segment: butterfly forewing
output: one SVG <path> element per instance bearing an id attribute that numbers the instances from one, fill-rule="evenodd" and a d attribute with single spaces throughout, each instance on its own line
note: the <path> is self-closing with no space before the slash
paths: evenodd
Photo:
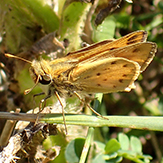
<path id="1" fill-rule="evenodd" d="M 120 57 L 128 59 L 136 62 L 140 65 L 141 69 L 140 70 L 141 72 L 145 70 L 146 68 L 150 63 L 153 59 L 155 55 L 157 49 L 157 45 L 155 43 L 149 42 L 145 42 L 143 43 L 139 43 L 132 45 L 128 46 L 124 48 L 123 47 L 118 49 L 113 50 L 108 52 L 100 53 L 93 58 L 91 58 L 92 62 L 97 60 L 98 59 L 103 59 L 107 57 L 111 57 L 112 58 L 116 57 Z"/>
<path id="2" fill-rule="evenodd" d="M 139 43 L 129 46 L 124 49 L 125 48 L 118 49 L 120 50 L 115 50 L 114 55 L 116 57 L 123 57 L 130 60 L 137 62 L 141 67 L 141 72 L 145 70 L 146 68 L 150 63 L 153 59 L 155 55 L 157 49 L 157 45 L 154 43 L 150 42 L 147 42 L 143 43 Z M 112 51 L 111 53 L 113 53 Z"/>
<path id="3" fill-rule="evenodd" d="M 141 42 L 145 42 L 147 38 L 147 32 L 145 31 L 137 31 L 132 33 L 131 33 L 123 37 L 118 39 L 111 42 L 106 40 L 99 43 L 94 44 L 90 46 L 77 51 L 68 53 L 67 58 L 68 56 L 69 60 L 76 58 L 78 58 L 79 62 L 86 60 L 89 60 L 90 58 L 97 57 L 98 54 L 100 53 L 112 51 L 112 50 L 117 49 L 122 47 L 126 47 L 126 46 L 135 44 Z"/>
<path id="4" fill-rule="evenodd" d="M 135 62 L 122 58 L 106 58 L 106 59 L 93 62 L 89 62 L 84 64 L 80 64 L 76 67 L 74 68 L 70 74 L 70 81 L 75 85 L 83 89 L 83 92 L 90 93 L 99 93 L 97 92 L 106 93 L 122 91 L 125 91 L 126 88 L 132 89 L 133 84 L 134 82 L 137 78 L 139 74 L 140 70 L 140 66 Z"/>

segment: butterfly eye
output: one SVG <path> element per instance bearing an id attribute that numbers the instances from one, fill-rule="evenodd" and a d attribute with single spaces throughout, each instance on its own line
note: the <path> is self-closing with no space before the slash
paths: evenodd
<path id="1" fill-rule="evenodd" d="M 47 74 L 46 74 L 42 76 L 41 77 L 39 80 L 40 83 L 44 85 L 47 85 L 51 83 L 51 77 Z"/>

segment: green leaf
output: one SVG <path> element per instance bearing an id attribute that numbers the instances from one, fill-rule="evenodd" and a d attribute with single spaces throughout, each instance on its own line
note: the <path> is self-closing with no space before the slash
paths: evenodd
<path id="1" fill-rule="evenodd" d="M 95 28 L 93 32 L 93 37 L 92 39 L 96 42 L 102 41 L 108 39 L 113 39 L 114 37 L 115 29 L 116 25 L 115 20 L 113 16 L 109 16 L 102 22 L 104 23 L 100 24 L 97 28 L 93 27 Z"/>
<path id="2" fill-rule="evenodd" d="M 92 161 L 92 163 L 106 163 L 106 162 L 103 157 L 103 154 L 101 153 L 97 155 L 96 156 Z"/>
<path id="3" fill-rule="evenodd" d="M 42 0 L 37 0 L 31 1 L 27 0 L 23 0 L 23 2 L 28 9 L 30 13 L 32 13 L 36 19 L 47 33 L 53 32 L 59 28 L 59 19 L 55 13 L 52 9 L 47 3 L 46 1 Z"/>
<path id="4" fill-rule="evenodd" d="M 98 150 L 102 150 L 100 151 L 104 152 L 105 144 L 99 141 L 94 141 L 95 145 L 97 146 Z M 96 136 L 96 133 L 95 134 Z"/>
<path id="5" fill-rule="evenodd" d="M 131 150 L 136 152 L 137 153 L 141 154 L 142 152 L 142 146 L 141 142 L 137 137 L 131 136 L 130 140 Z"/>
<path id="6" fill-rule="evenodd" d="M 81 153 L 85 142 L 85 139 L 81 138 L 77 138 L 77 139 L 72 140 L 68 145 L 66 148 L 65 155 L 67 161 L 71 163 L 78 163 L 80 158 Z"/>
<path id="7" fill-rule="evenodd" d="M 88 12 L 91 5 L 87 3 L 75 2 L 73 2 L 68 5 L 69 6 L 64 6 L 64 9 L 62 14 L 60 30 L 59 30 L 61 37 L 61 39 L 68 39 L 70 43 L 68 47 L 68 51 L 73 51 L 79 48 L 79 47 L 81 43 L 81 39 L 80 37 L 83 31 L 84 25 L 84 21 L 86 18 Z"/>
<path id="8" fill-rule="evenodd" d="M 33 0 L 35 1 L 26 0 L 20 1 L 22 0 L 6 0 L 0 2 L 0 15 L 1 17 L 0 22 L 1 26 L 0 29 L 0 33 L 4 33 L 5 31 L 5 39 L 3 40 L 5 44 L 6 50 L 11 53 L 17 53 L 23 50 L 25 51 L 25 50 L 29 49 L 34 42 L 38 39 L 42 37 L 43 33 L 47 33 L 52 32 L 58 29 L 59 27 L 59 19 L 49 5 L 43 0 Z"/>
<path id="9" fill-rule="evenodd" d="M 111 154 L 118 151 L 120 148 L 120 144 L 116 139 L 112 139 L 108 141 L 105 147 L 105 153 L 110 154 Z"/>
<path id="10" fill-rule="evenodd" d="M 121 133 L 119 134 L 118 135 L 118 139 L 121 146 L 121 149 L 124 150 L 128 150 L 129 148 L 129 140 L 127 136 L 128 135 L 126 135 L 122 133 Z"/>

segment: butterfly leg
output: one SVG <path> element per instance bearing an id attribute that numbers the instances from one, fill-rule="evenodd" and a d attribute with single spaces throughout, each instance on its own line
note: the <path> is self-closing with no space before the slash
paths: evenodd
<path id="1" fill-rule="evenodd" d="M 36 94 L 33 95 L 33 100 L 35 107 L 36 105 L 35 97 L 38 96 L 46 94 L 43 92 Z M 34 114 L 34 110 L 33 108 L 33 112 Z M 39 107 L 39 109 L 40 109 L 40 108 Z"/>
<path id="2" fill-rule="evenodd" d="M 63 104 L 59 95 L 58 92 L 55 91 L 55 94 L 59 101 L 62 108 L 62 112 L 63 120 L 65 128 L 65 131 L 67 135 L 67 133 L 66 120 L 65 119 L 64 108 Z"/>
<path id="3" fill-rule="evenodd" d="M 46 100 L 51 97 L 51 94 L 48 95 L 40 101 L 39 108 L 39 113 L 38 111 L 36 119 L 35 124 L 37 124 L 39 118 L 39 114 L 42 112 L 46 105 Z M 40 94 L 36 94 L 36 96 L 38 95 Z M 41 94 L 43 94 L 42 92 Z"/>
<path id="4" fill-rule="evenodd" d="M 40 101 L 39 109 L 39 113 L 42 112 L 46 105 L 46 100 L 51 97 L 51 93 L 50 95 L 48 95 Z"/>
<path id="5" fill-rule="evenodd" d="M 104 119 L 107 119 L 108 121 L 108 118 L 104 117 L 93 109 L 87 102 L 86 105 L 94 114 L 95 114 L 100 117 Z M 72 92 L 78 97 L 81 102 L 85 102 L 76 91 Z"/>

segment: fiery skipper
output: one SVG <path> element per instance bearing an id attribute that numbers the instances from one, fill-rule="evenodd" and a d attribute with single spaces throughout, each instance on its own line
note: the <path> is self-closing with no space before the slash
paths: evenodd
<path id="1" fill-rule="evenodd" d="M 147 36 L 147 32 L 143 31 L 136 31 L 125 36 L 119 39 L 113 41 L 107 40 L 94 44 L 90 46 L 77 51 L 72 52 L 68 53 L 65 57 L 59 58 L 52 61 L 46 60 L 41 59 L 40 61 L 34 60 L 31 62 L 13 55 L 7 54 L 5 56 L 17 58 L 25 61 L 31 64 L 30 72 L 35 84 L 32 88 L 25 91 L 25 94 L 29 93 L 38 83 L 49 86 L 47 96 L 40 102 L 42 103 L 48 98 L 55 94 L 63 107 L 60 96 L 71 95 L 75 94 L 81 101 L 82 99 L 78 94 L 103 93 L 108 93 L 122 91 L 129 91 L 135 87 L 134 82 L 138 77 L 141 72 L 145 70 L 148 65 L 150 64 L 154 57 L 157 49 L 157 45 L 152 42 L 146 42 Z M 89 106 L 91 110 L 101 117 L 101 115 L 96 112 Z M 64 113 L 63 115 L 64 122 L 65 124 Z"/>

